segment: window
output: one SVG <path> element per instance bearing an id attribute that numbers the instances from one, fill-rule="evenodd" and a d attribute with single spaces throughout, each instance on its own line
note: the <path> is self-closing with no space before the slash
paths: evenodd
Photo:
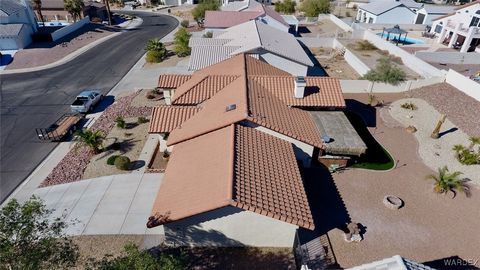
<path id="1" fill-rule="evenodd" d="M 468 26 L 479 26 L 480 18 L 478 17 L 476 17 L 474 16 L 471 21 L 470 25 Z"/>
<path id="2" fill-rule="evenodd" d="M 442 25 L 436 25 L 434 32 L 437 33 L 439 33 L 440 34 L 442 30 L 443 26 L 442 28 Z"/>
<path id="3" fill-rule="evenodd" d="M 368 20 L 369 25 L 371 23 L 373 23 L 373 19 L 371 16 Z"/>

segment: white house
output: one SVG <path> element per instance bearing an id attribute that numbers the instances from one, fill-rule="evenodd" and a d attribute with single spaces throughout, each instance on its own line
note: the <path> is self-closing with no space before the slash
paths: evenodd
<path id="1" fill-rule="evenodd" d="M 439 34 L 437 41 L 437 43 L 442 43 L 451 48 L 460 48 L 460 52 L 474 51 L 480 44 L 480 1 L 476 1 L 462 6 L 455 9 L 455 12 L 449 15 L 437 18 L 432 23 L 432 27 L 431 31 Z"/>
<path id="2" fill-rule="evenodd" d="M 29 4 L 24 0 L 1 0 L 0 9 L 0 49 L 5 50 L 14 50 L 23 48 L 29 45 L 32 40 L 31 36 L 38 28 L 34 13 Z"/>
<path id="3" fill-rule="evenodd" d="M 377 1 L 366 4 L 359 7 L 356 18 L 357 21 L 364 23 L 372 23 L 395 24 L 411 24 L 416 15 L 415 11 L 410 8 L 405 4 L 401 1 L 390 0 L 388 1 Z"/>
<path id="4" fill-rule="evenodd" d="M 432 25 L 432 21 L 440 17 L 450 14 L 450 13 L 454 12 L 455 7 L 453 6 L 428 5 L 425 5 L 424 7 L 418 10 L 414 20 L 415 25 L 416 24 L 421 24 Z"/>

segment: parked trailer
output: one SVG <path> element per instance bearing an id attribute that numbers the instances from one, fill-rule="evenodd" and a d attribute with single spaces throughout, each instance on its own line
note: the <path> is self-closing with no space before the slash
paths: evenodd
<path id="1" fill-rule="evenodd" d="M 37 137 L 41 140 L 58 141 L 62 140 L 65 135 L 71 132 L 76 129 L 76 124 L 82 119 L 82 115 L 78 113 L 68 113 L 61 116 L 60 118 L 47 128 L 36 128 Z"/>

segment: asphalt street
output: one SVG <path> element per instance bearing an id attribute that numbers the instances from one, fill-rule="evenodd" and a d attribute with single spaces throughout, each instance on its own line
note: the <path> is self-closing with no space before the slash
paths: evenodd
<path id="1" fill-rule="evenodd" d="M 129 30 L 89 50 L 68 63 L 50 69 L 28 73 L 0 75 L 0 112 L 0 202 L 4 200 L 15 188 L 25 180 L 28 176 L 58 144 L 42 142 L 36 138 L 35 128 L 42 127 L 47 127 L 63 114 L 69 112 L 69 107 L 75 96 L 83 90 L 89 88 L 99 89 L 105 94 L 111 90 L 141 57 L 144 53 L 144 47 L 147 40 L 156 37 L 161 38 L 177 27 L 178 22 L 175 18 L 164 15 L 143 12 L 128 12 L 143 19 L 143 24 L 136 29 Z"/>

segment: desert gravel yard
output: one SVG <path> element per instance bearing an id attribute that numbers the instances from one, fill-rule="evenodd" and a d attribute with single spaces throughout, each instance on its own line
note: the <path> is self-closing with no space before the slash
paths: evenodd
<path id="1" fill-rule="evenodd" d="M 475 260 L 480 259 L 480 235 L 477 231 L 480 226 L 480 189 L 474 185 L 472 189 L 472 195 L 469 199 L 463 194 L 459 194 L 452 200 L 452 194 L 442 195 L 433 192 L 433 184 L 431 180 L 426 180 L 425 176 L 436 172 L 424 164 L 418 153 L 418 142 L 414 135 L 408 133 L 400 123 L 385 123 L 376 111 L 376 121 L 369 129 L 374 136 L 392 155 L 397 162 L 396 167 L 390 171 L 382 172 L 357 169 L 350 169 L 332 175 L 334 184 L 345 206 L 351 221 L 361 223 L 365 228 L 364 240 L 359 243 L 346 243 L 341 229 L 333 229 L 328 232 L 337 261 L 341 267 L 350 267 L 397 255 L 443 269 L 448 269 L 442 259 L 447 258 L 460 258 L 464 260 Z M 392 210 L 384 206 L 382 202 L 385 195 L 396 195 L 404 201 L 404 206 L 398 210 Z M 402 97 L 401 93 L 392 95 L 379 95 L 387 104 Z M 345 98 L 355 98 L 365 103 L 367 95 L 349 94 Z"/>

